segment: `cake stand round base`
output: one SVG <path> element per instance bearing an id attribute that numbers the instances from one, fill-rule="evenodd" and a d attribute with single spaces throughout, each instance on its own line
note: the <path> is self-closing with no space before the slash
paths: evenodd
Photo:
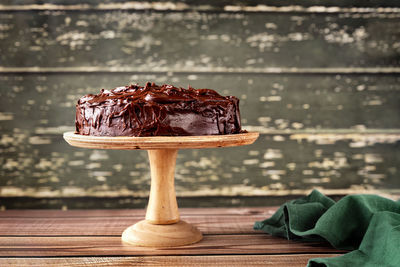
<path id="1" fill-rule="evenodd" d="M 202 239 L 202 234 L 196 227 L 181 220 L 179 222 L 172 224 L 152 224 L 145 220 L 143 220 L 127 228 L 122 235 L 122 241 L 131 245 L 149 247 L 171 247 L 187 245 L 195 243 Z"/>

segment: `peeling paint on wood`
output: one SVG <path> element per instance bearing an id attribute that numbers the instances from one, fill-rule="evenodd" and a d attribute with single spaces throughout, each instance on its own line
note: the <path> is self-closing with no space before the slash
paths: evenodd
<path id="1" fill-rule="evenodd" d="M 212 75 L 196 74 L 196 81 L 188 74 L 161 75 L 149 74 L 145 75 L 105 74 L 100 75 L 60 74 L 44 75 L 46 74 L 24 75 L 0 75 L 0 94 L 2 101 L 0 126 L 2 130 L 15 128 L 29 129 L 31 136 L 49 133 L 58 133 L 73 130 L 74 120 L 74 107 L 78 98 L 89 93 L 98 93 L 101 88 L 108 89 L 134 82 L 144 83 L 150 81 L 186 86 L 216 88 L 221 94 L 238 96 L 241 100 L 242 123 L 250 130 L 268 134 L 310 134 L 317 133 L 346 134 L 397 134 L 400 127 L 400 93 L 400 78 L 396 75 L 375 76 L 365 75 L 310 75 L 306 76 L 284 75 L 255 76 L 250 74 L 232 75 Z M 369 105 L 370 99 L 380 99 L 382 105 Z M 281 101 L 276 101 L 278 96 Z"/>
<path id="2" fill-rule="evenodd" d="M 360 3 L 356 1 L 258 1 L 237 0 L 233 5 L 230 1 L 141 1 L 47 0 L 37 4 L 34 0 L 12 1 L 5 0 L 0 6 L 0 197 L 21 197 L 48 198 L 41 205 L 48 206 L 58 198 L 122 198 L 117 205 L 143 205 L 150 184 L 147 154 L 143 151 L 111 151 L 78 149 L 67 145 L 61 137 L 62 132 L 74 130 L 74 104 L 81 95 L 130 83 L 151 81 L 186 86 L 215 88 L 223 94 L 237 95 L 241 100 L 242 123 L 246 129 L 263 133 L 254 146 L 233 148 L 180 151 L 177 162 L 176 187 L 178 196 L 190 199 L 206 197 L 220 198 L 232 197 L 232 206 L 243 203 L 240 197 L 249 198 L 306 194 L 315 187 L 327 194 L 372 193 L 400 195 L 399 171 L 400 117 L 400 44 L 400 5 L 394 1 Z M 227 159 L 226 154 L 236 155 Z"/>
<path id="3" fill-rule="evenodd" d="M 39 4 L 34 1 L 11 1 L 7 3 L 8 1 L 0 5 L 0 10 L 13 11 L 38 10 L 77 10 L 81 11 L 94 10 L 143 10 L 166 11 L 188 11 L 192 10 L 203 11 L 247 12 L 280 12 L 313 13 L 331 13 L 346 12 L 369 13 L 375 12 L 384 13 L 391 12 L 399 12 L 398 3 L 391 1 L 386 1 L 378 5 L 370 2 L 371 1 L 360 4 L 356 1 L 334 1 L 332 4 L 327 1 L 278 1 L 250 1 L 246 0 L 231 2 L 233 1 L 201 1 L 199 4 L 194 1 L 187 1 L 183 0 L 179 1 L 128 1 L 87 1 L 52 1 L 46 0 Z"/>
<path id="4" fill-rule="evenodd" d="M 162 11 L 199 11 L 203 12 L 207 11 L 242 12 L 266 12 L 270 13 L 274 12 L 285 13 L 293 12 L 300 13 L 396 13 L 400 12 L 400 8 L 394 7 L 372 8 L 374 7 L 346 7 L 332 6 L 328 7 L 322 6 L 314 6 L 306 7 L 297 5 L 285 6 L 272 6 L 260 4 L 254 6 L 232 5 L 226 5 L 222 7 L 217 7 L 209 5 L 191 6 L 181 2 L 159 2 L 131 1 L 129 2 L 92 5 L 84 4 L 67 5 L 47 4 L 17 5 L 0 5 L 0 11 L 42 11 L 46 10 L 69 11 L 91 11 L 96 10 L 100 11 L 119 10 L 132 10 L 139 11 L 143 10 Z"/>
<path id="5" fill-rule="evenodd" d="M 324 145 L 333 145 L 340 141 L 348 140 L 350 141 L 349 146 L 354 147 L 360 148 L 361 147 L 372 146 L 378 143 L 394 144 L 400 141 L 400 131 L 396 134 L 365 134 L 361 133 L 339 134 L 333 134 L 335 133 L 327 134 L 322 133 L 318 134 L 294 134 L 290 136 L 290 140 L 297 140 L 300 142 L 305 139 L 308 142 L 313 142 L 317 144 Z"/>
<path id="6" fill-rule="evenodd" d="M 319 188 L 331 194 L 343 194 L 353 192 L 374 192 L 383 191 L 396 193 L 400 186 L 397 178 L 399 174 L 397 163 L 400 158 L 398 146 L 400 142 L 392 144 L 378 142 L 366 147 L 353 147 L 350 140 L 342 140 L 333 145 L 323 145 L 312 142 L 304 142 L 298 143 L 296 139 L 283 142 L 276 142 L 268 135 L 262 135 L 252 150 L 259 153 L 248 153 L 250 147 L 180 151 L 177 162 L 176 177 L 177 194 L 182 197 L 207 196 L 260 196 L 294 194 L 301 194 L 314 188 Z M 133 196 L 138 197 L 147 197 L 150 179 L 146 153 L 142 151 L 112 151 L 77 149 L 69 146 L 58 136 L 50 136 L 52 144 L 40 144 L 40 149 L 24 144 L 24 151 L 20 147 L 16 158 L 6 157 L 14 152 L 7 152 L 7 147 L 3 145 L 0 196 L 63 197 L 92 196 L 101 197 Z M 226 153 L 236 154 L 235 158 L 225 158 Z"/>
<path id="7" fill-rule="evenodd" d="M 80 196 L 105 197 L 132 196 L 142 198 L 148 196 L 149 172 L 146 153 L 137 151 L 111 151 L 79 149 L 68 146 L 60 136 L 64 131 L 73 130 L 74 103 L 82 94 L 98 92 L 100 88 L 120 85 L 121 81 L 137 81 L 142 83 L 148 80 L 186 85 L 213 87 L 218 88 L 221 93 L 242 96 L 241 106 L 245 128 L 252 130 L 257 127 L 264 133 L 254 146 L 238 148 L 181 151 L 178 158 L 176 178 L 178 196 L 261 196 L 304 193 L 313 188 L 319 188 L 334 194 L 343 194 L 353 192 L 388 192 L 395 193 L 399 190 L 398 171 L 400 130 L 386 128 L 397 126 L 397 113 L 392 113 L 399 108 L 398 79 L 396 75 L 377 76 L 359 75 L 310 75 L 306 77 L 287 75 L 260 77 L 244 74 L 237 76 L 195 74 L 195 78 L 189 75 L 158 76 L 154 75 L 93 74 L 81 76 L 77 74 L 27 75 L 16 74 L 0 76 L 1 113 L 13 119 L 0 121 L 1 177 L 0 196 L 63 197 L 76 197 Z M 379 97 L 386 106 L 364 105 L 372 97 Z M 281 96 L 281 101 L 271 101 L 270 96 Z M 226 153 L 234 154 L 235 158 L 225 158 Z"/>
<path id="8" fill-rule="evenodd" d="M 4 68 L 60 68 L 77 67 L 76 71 L 83 67 L 108 70 L 147 71 L 243 71 L 249 72 L 294 71 L 299 67 L 303 71 L 314 71 L 325 68 L 351 68 L 360 68 L 363 72 L 371 68 L 389 68 L 384 71 L 398 71 L 400 47 L 396 37 L 400 35 L 398 24 L 400 13 L 380 14 L 365 14 L 357 13 L 309 15 L 293 13 L 275 14 L 251 13 L 169 12 L 165 13 L 124 11 L 94 12 L 34 11 L 32 12 L 0 12 L 0 39 L 3 43 L 0 47 L 0 66 Z"/>
<path id="9" fill-rule="evenodd" d="M 0 73 L 7 74 L 12 74 L 16 73 L 25 74 L 35 74 L 64 73 L 68 74 L 75 73 L 86 73 L 90 74 L 94 73 L 115 73 L 120 74 L 124 73 L 147 74 L 158 74 L 171 76 L 175 74 L 181 75 L 186 74 L 190 75 L 190 80 L 196 80 L 196 74 L 277 74 L 358 74 L 393 74 L 400 73 L 400 68 L 396 67 L 375 67 L 349 68 L 345 67 L 341 68 L 294 68 L 276 67 L 250 68 L 214 67 L 192 67 L 190 72 L 186 69 L 182 69 L 167 67 L 157 67 L 157 70 L 150 71 L 148 70 L 138 70 L 138 68 L 132 67 L 98 67 L 86 66 L 84 67 L 4 67 L 0 67 Z M 195 74 L 188 74 L 190 73 L 197 73 Z"/>

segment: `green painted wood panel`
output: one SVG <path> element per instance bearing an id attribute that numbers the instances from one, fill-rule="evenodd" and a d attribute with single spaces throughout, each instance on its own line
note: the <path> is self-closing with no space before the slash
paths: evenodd
<path id="1" fill-rule="evenodd" d="M 370 129 L 400 129 L 400 77 L 396 75 L 322 75 L 318 74 L 298 75 L 261 75 L 248 74 L 236 75 L 189 74 L 185 75 L 149 74 L 87 74 L 78 74 L 23 75 L 17 74 L 0 76 L 0 98 L 1 130 L 16 128 L 27 129 L 31 134 L 52 131 L 50 127 L 74 127 L 75 109 L 76 101 L 87 93 L 99 93 L 101 88 L 110 89 L 131 83 L 145 84 L 146 80 L 186 87 L 190 85 L 196 88 L 212 88 L 226 95 L 234 95 L 239 97 L 243 124 L 262 132 L 293 130 L 324 130 L 347 129 L 351 131 Z"/>
<path id="2" fill-rule="evenodd" d="M 180 151 L 177 162 L 176 179 L 176 189 L 179 196 L 191 197 L 208 196 L 260 196 L 303 194 L 316 187 L 330 194 L 337 194 L 384 191 L 399 195 L 400 188 L 398 163 L 400 159 L 399 135 L 388 137 L 353 135 L 350 139 L 337 137 L 328 139 L 317 135 L 316 140 L 298 139 L 293 135 L 262 135 L 253 146 L 245 147 Z M 143 198 L 147 196 L 150 182 L 147 155 L 145 151 L 111 151 L 80 149 L 72 147 L 65 143 L 61 136 L 46 134 L 36 138 L 29 137 L 27 131 L 17 131 L 10 137 L 2 136 L 0 181 L 0 194 L 4 197 L 22 196 L 41 197 L 68 197 L 85 196 L 108 197 L 130 196 Z M 14 146 L 11 140 L 16 141 Z"/>
<path id="3" fill-rule="evenodd" d="M 297 71 L 289 68 L 373 68 L 372 71 L 379 72 L 379 67 L 390 68 L 385 71 L 395 71 L 399 64 L 400 13 L 337 13 L 333 14 L 261 13 L 195 12 L 152 12 L 115 10 L 100 12 L 90 10 L 84 12 L 50 11 L 0 12 L 0 67 L 5 68 L 21 67 L 74 68 L 79 71 L 87 69 L 96 70 L 160 71 L 245 72 L 257 72 L 280 71 L 279 68 L 287 68 L 291 71 Z"/>
<path id="4" fill-rule="evenodd" d="M 398 170 L 400 135 L 394 128 L 398 127 L 399 92 L 397 75 L 230 75 L 212 75 L 198 74 L 165 76 L 155 75 L 80 74 L 22 75 L 1 75 L 0 82 L 0 164 L 0 196 L 64 197 L 85 196 L 109 197 L 130 196 L 142 198 L 147 196 L 149 183 L 149 172 L 146 151 L 108 151 L 80 149 L 68 146 L 62 138 L 63 131 L 73 130 L 74 120 L 74 104 L 79 97 L 86 93 L 97 93 L 101 87 L 109 88 L 135 81 L 143 83 L 147 80 L 185 85 L 189 83 L 195 86 L 201 85 L 218 88 L 221 93 L 236 95 L 242 99 L 241 106 L 245 128 L 259 130 L 263 133 L 255 145 L 246 147 L 181 151 L 178 157 L 176 179 L 177 191 L 179 196 L 253 196 L 302 194 L 314 187 L 319 187 L 333 194 L 381 190 L 396 194 L 400 189 Z M 227 153 L 236 157 L 226 157 Z"/>
<path id="5" fill-rule="evenodd" d="M 141 207 L 145 205 L 149 187 L 149 172 L 146 151 L 108 151 L 80 149 L 68 146 L 61 137 L 64 131 L 73 130 L 75 102 L 81 95 L 134 82 L 153 81 L 183 86 L 214 88 L 223 94 L 235 95 L 241 99 L 242 122 L 247 129 L 262 132 L 255 145 L 246 147 L 181 151 L 178 156 L 176 178 L 177 192 L 182 206 L 197 206 L 266 205 L 306 193 L 316 187 L 331 195 L 367 192 L 400 196 L 400 185 L 398 163 L 400 159 L 400 67 L 400 5 L 398 1 L 319 1 L 277 1 L 269 0 L 205 1 L 185 0 L 181 1 L 69 0 L 5 0 L 0 6 L 0 208 L 47 207 L 109 208 L 124 207 Z"/>
<path id="6" fill-rule="evenodd" d="M 199 6 L 204 8 L 209 7 L 218 8 L 222 9 L 227 6 L 254 6 L 261 5 L 282 7 L 280 6 L 293 6 L 308 7 L 312 6 L 327 7 L 396 7 L 400 6 L 399 2 L 395 0 L 371 0 L 367 1 L 359 0 L 278 0 L 237 0 L 233 1 L 229 0 L 220 0 L 216 1 L 210 0 L 204 0 L 200 1 L 196 0 L 182 0 L 178 1 L 164 0 L 147 0 L 145 1 L 141 0 L 137 1 L 125 0 L 39 0 L 41 1 L 33 0 L 3 0 L 1 5 L 10 6 L 18 5 L 22 6 L 27 5 L 42 5 L 49 4 L 70 6 L 73 5 L 87 5 L 91 7 L 98 7 L 99 5 L 110 4 L 121 4 L 138 3 L 145 6 L 148 3 L 165 3 L 171 6 L 176 5 L 183 5 L 189 7 L 197 7 Z"/>

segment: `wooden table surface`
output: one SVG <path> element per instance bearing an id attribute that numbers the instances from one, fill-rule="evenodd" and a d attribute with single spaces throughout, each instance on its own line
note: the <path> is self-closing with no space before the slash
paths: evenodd
<path id="1" fill-rule="evenodd" d="M 267 207 L 263 208 L 210 208 L 180 209 L 182 219 L 197 226 L 204 233 L 204 238 L 201 242 L 183 247 L 167 248 L 152 248 L 136 247 L 124 245 L 121 241 L 120 235 L 125 228 L 144 218 L 145 210 L 71 210 L 67 211 L 55 210 L 8 210 L 0 212 L 0 266 L 42 266 L 46 265 L 57 266 L 122 266 L 139 264 L 146 266 L 180 266 L 184 265 L 205 266 L 252 266 L 256 265 L 289 266 L 305 266 L 309 258 L 318 257 L 333 257 L 345 252 L 331 248 L 328 244 L 295 242 L 269 235 L 252 229 L 254 221 L 261 220 L 272 215 L 277 207 Z"/>

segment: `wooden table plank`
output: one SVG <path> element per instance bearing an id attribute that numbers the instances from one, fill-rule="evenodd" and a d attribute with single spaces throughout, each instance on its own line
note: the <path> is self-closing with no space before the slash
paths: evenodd
<path id="1" fill-rule="evenodd" d="M 202 255 L 265 254 L 316 253 L 339 253 L 344 251 L 337 250 L 319 242 L 295 242 L 267 235 L 253 234 L 247 234 L 239 235 L 206 235 L 202 241 L 198 243 L 186 246 L 171 248 L 151 248 L 130 246 L 123 244 L 120 237 L 109 236 L 107 237 L 94 236 L 74 237 L 68 236 L 46 237 L 0 237 L 0 257 L 19 256 L 51 257 L 58 256 L 109 256 L 113 255 L 117 256 L 126 255 L 134 256 L 149 255 Z"/>
<path id="2" fill-rule="evenodd" d="M 215 266 L 290 266 L 294 267 L 299 266 L 305 266 L 309 259 L 317 257 L 330 257 L 337 256 L 340 254 L 304 254 L 300 255 L 250 255 L 208 256 L 157 256 L 135 257 L 82 257 L 72 258 L 68 257 L 52 258 L 0 258 L 0 266 L 18 266 L 22 267 L 27 266 L 81 266 L 132 266 L 140 264 L 140 266 L 205 266 L 203 267 Z"/>
<path id="3" fill-rule="evenodd" d="M 82 210 L 62 211 L 40 210 L 12 210 L 0 212 L 0 266 L 129 266 L 133 265 L 154 266 L 241 266 L 247 265 L 256 266 L 305 266 L 309 258 L 337 256 L 345 252 L 332 248 L 329 244 L 317 242 L 299 242 L 289 241 L 283 238 L 274 237 L 252 229 L 254 221 L 261 220 L 270 216 L 275 212 L 276 207 L 262 208 L 241 208 L 181 209 L 181 218 L 196 225 L 205 233 L 204 238 L 201 242 L 187 246 L 171 248 L 151 248 L 130 246 L 122 243 L 120 235 L 125 228 L 144 217 L 144 210 Z"/>
<path id="4" fill-rule="evenodd" d="M 19 217 L 9 218 L 4 217 L 0 218 L 0 236 L 48 236 L 71 235 L 75 236 L 79 235 L 92 236 L 119 236 L 126 228 L 139 221 L 144 219 L 144 216 L 128 217 L 120 217 L 117 216 L 113 217 L 52 217 L 48 218 L 30 217 L 23 218 Z M 181 219 L 195 225 L 201 231 L 205 234 L 233 234 L 256 233 L 262 234 L 262 232 L 253 230 L 253 225 L 255 221 L 260 221 L 267 217 L 263 215 L 254 215 L 250 216 L 234 215 L 229 216 L 211 214 L 207 215 L 182 215 Z"/>
<path id="5" fill-rule="evenodd" d="M 42 209 L 38 210 L 8 210 L 0 211 L 0 218 L 5 217 L 19 217 L 23 218 L 32 217 L 46 218 L 59 217 L 69 217 L 67 218 L 76 217 L 133 217 L 144 218 L 146 210 L 144 209 L 124 209 L 80 210 L 55 210 Z M 180 213 L 182 216 L 189 215 L 193 216 L 214 215 L 223 216 L 227 215 L 236 216 L 262 215 L 267 217 L 272 215 L 276 211 L 277 207 L 241 207 L 239 208 L 179 208 Z"/>

